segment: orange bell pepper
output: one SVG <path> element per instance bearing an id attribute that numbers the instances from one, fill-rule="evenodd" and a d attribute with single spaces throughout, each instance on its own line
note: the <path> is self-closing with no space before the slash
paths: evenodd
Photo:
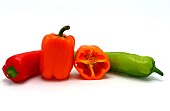
<path id="1" fill-rule="evenodd" d="M 76 53 L 75 62 L 74 60 L 74 65 L 76 69 L 84 79 L 90 80 L 101 79 L 104 75 L 110 68 L 110 64 L 108 56 L 97 46 L 93 45 L 89 46 L 88 45 L 84 45 L 79 48 L 78 49 Z"/>
<path id="2" fill-rule="evenodd" d="M 59 34 L 54 34 L 54 33 L 46 35 L 43 39 L 42 42 L 41 49 L 40 66 L 40 70 L 42 74 L 42 76 L 46 79 L 57 79 L 62 80 L 68 77 L 70 73 L 74 63 L 74 51 L 75 41 L 74 37 L 70 35 L 68 36 L 64 35 L 63 32 L 70 29 L 70 26 L 64 26 L 59 32 Z"/>

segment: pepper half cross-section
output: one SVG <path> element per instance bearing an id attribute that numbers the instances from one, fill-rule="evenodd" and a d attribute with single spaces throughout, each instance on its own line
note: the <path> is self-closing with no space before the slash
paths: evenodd
<path id="1" fill-rule="evenodd" d="M 84 79 L 92 80 L 95 79 L 101 79 L 104 75 L 110 68 L 110 64 L 109 60 L 107 56 L 98 46 L 92 45 L 84 45 L 82 46 L 77 50 L 74 65 L 76 69 Z"/>

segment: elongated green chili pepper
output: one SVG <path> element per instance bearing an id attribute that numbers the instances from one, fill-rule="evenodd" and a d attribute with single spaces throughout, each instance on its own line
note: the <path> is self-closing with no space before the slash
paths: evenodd
<path id="1" fill-rule="evenodd" d="M 161 71 L 157 68 L 156 68 L 154 59 L 152 57 L 146 56 L 141 56 L 134 54 L 132 54 L 124 52 L 106 52 L 107 56 L 108 55 L 110 62 L 111 65 L 110 70 L 112 72 L 118 72 L 126 74 L 131 76 L 138 77 L 146 77 L 150 75 L 151 73 L 155 72 L 162 76 L 163 76 L 163 72 Z"/>

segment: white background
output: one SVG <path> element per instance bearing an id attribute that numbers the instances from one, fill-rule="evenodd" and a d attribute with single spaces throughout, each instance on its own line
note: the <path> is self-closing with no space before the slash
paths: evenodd
<path id="1" fill-rule="evenodd" d="M 105 78 L 101 80 L 82 80 L 75 69 L 73 69 L 69 78 L 69 79 L 62 81 L 48 81 L 42 80 L 40 76 L 31 79 L 22 84 L 15 84 L 5 78 L 5 77 L 1 69 L 0 74 L 0 110 L 11 111 L 15 110 L 20 111 L 42 110 L 55 111 L 69 110 L 70 111 L 96 111 L 100 110 L 107 111 L 118 111 L 122 110 L 137 111 L 170 111 L 170 73 L 169 69 L 170 63 L 169 43 L 170 31 L 170 0 L 83 0 L 85 1 L 77 0 L 8 0 L 0 0 L 0 66 L 3 66 L 7 58 L 14 54 L 29 51 L 41 49 L 41 42 L 44 35 L 51 33 L 58 33 L 59 29 L 65 25 L 70 25 L 71 29 L 64 34 L 69 34 L 74 36 L 76 40 L 75 50 L 82 45 L 97 45 L 105 51 L 121 51 L 154 57 L 156 62 L 156 66 L 164 72 L 164 76 L 162 77 L 154 73 L 146 79 L 140 79 L 107 73 Z"/>

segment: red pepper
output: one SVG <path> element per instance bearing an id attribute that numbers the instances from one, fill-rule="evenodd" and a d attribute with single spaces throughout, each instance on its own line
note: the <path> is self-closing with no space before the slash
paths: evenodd
<path id="1" fill-rule="evenodd" d="M 40 51 L 35 51 L 27 52 L 19 54 L 14 55 L 10 57 L 7 59 L 5 64 L 2 69 L 6 77 L 12 81 L 16 83 L 25 81 L 30 78 L 34 76 L 36 76 L 40 74 L 39 65 L 40 55 L 41 51 L 39 50 Z"/>

